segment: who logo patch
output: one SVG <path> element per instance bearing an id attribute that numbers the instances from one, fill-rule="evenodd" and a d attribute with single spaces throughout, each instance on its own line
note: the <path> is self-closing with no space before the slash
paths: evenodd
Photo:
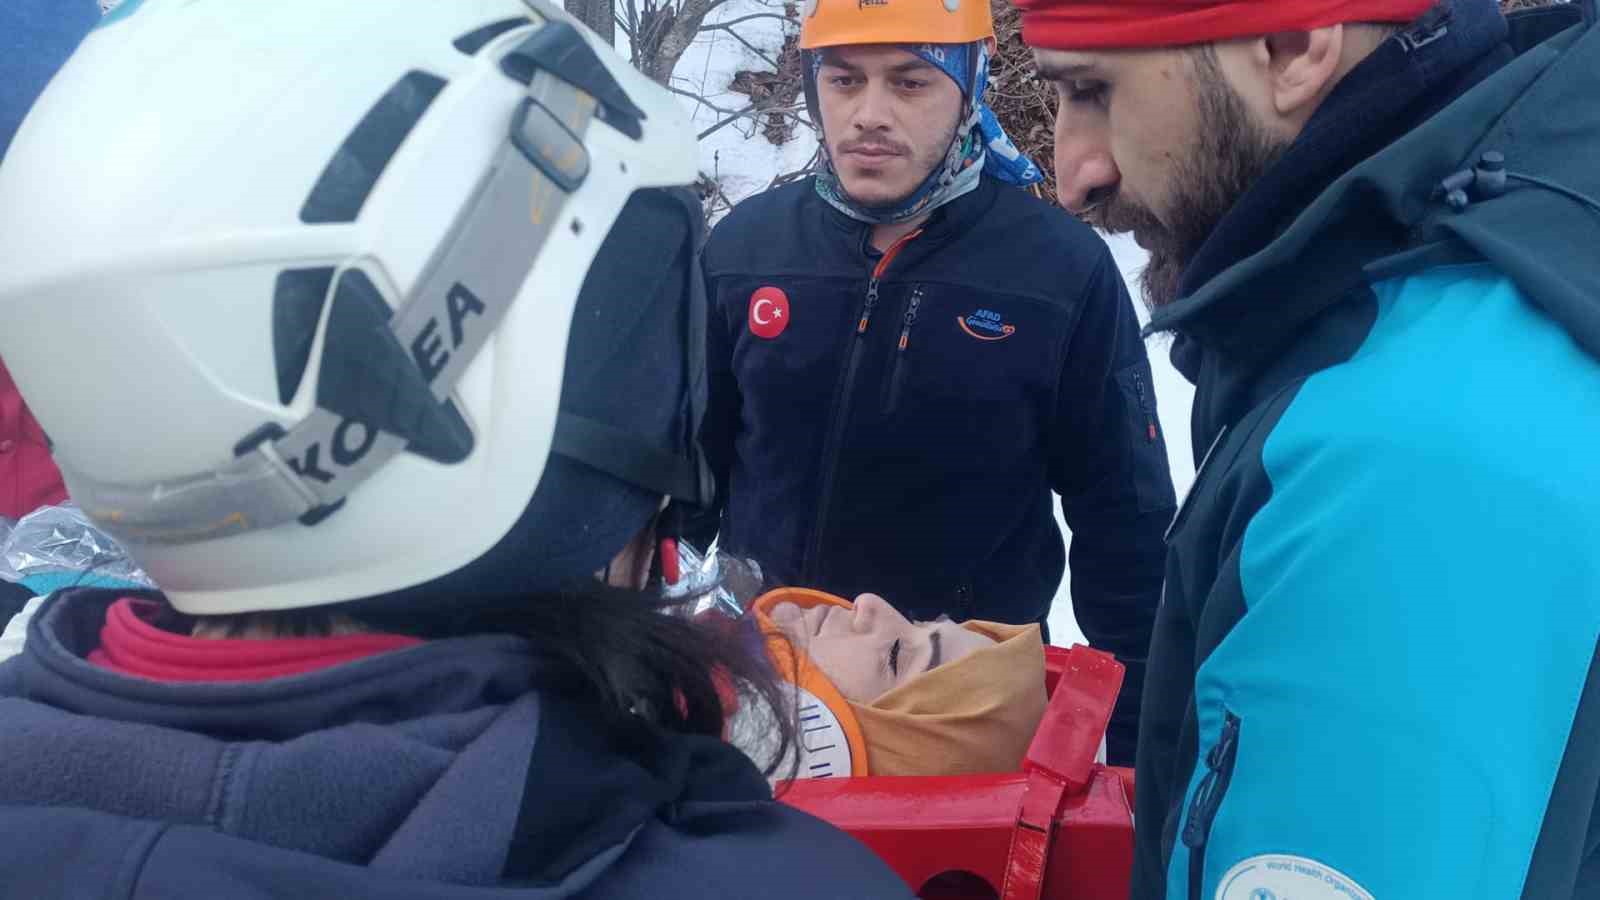
<path id="1" fill-rule="evenodd" d="M 1233 866 L 1221 879 L 1214 896 L 1215 900 L 1374 900 L 1373 895 L 1349 877 L 1329 866 L 1305 857 L 1283 854 L 1269 854 L 1252 857 Z"/>

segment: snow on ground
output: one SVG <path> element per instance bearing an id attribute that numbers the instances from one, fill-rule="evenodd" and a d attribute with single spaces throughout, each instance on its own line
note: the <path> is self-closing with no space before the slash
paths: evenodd
<path id="1" fill-rule="evenodd" d="M 796 171 L 810 160 L 816 148 L 815 136 L 806 128 L 797 128 L 795 139 L 781 147 L 772 145 L 761 132 L 759 122 L 746 120 L 723 127 L 701 141 L 701 169 L 718 178 L 732 203 L 764 189 L 777 174 Z M 745 69 L 771 69 L 759 56 L 727 31 L 704 31 L 680 60 L 674 75 L 674 87 L 704 97 L 704 102 L 685 97 L 680 98 L 692 113 L 697 131 L 705 131 L 728 117 L 713 107 L 738 111 L 748 104 L 748 97 L 726 89 L 735 72 Z M 1167 338 L 1156 337 L 1147 341 L 1161 423 L 1165 433 L 1173 481 L 1180 499 L 1187 491 L 1195 474 L 1189 435 L 1189 418 L 1194 389 L 1169 363 Z M 1071 610 L 1069 577 L 1064 578 L 1049 619 L 1052 643 L 1064 646 L 1085 641 Z M 783 41 L 785 23 L 764 17 L 737 25 L 743 39 L 774 60 Z M 1137 275 L 1147 255 L 1128 235 L 1106 236 L 1107 242 L 1132 294 L 1137 297 Z M 713 12 L 705 24 L 728 22 L 758 13 L 782 13 L 782 3 L 763 0 L 731 0 Z M 1065 534 L 1069 534 L 1057 504 L 1057 518 Z M 1137 305 L 1142 323 L 1147 317 L 1141 305 Z"/>
<path id="2" fill-rule="evenodd" d="M 773 18 L 757 18 L 737 23 L 738 37 L 726 30 L 702 31 L 680 59 L 674 71 L 672 87 L 704 98 L 679 97 L 692 116 L 697 134 L 712 128 L 751 103 L 747 96 L 727 89 L 735 73 L 742 70 L 770 71 L 784 43 L 785 28 L 798 28 Z M 700 141 L 702 171 L 718 179 L 732 203 L 765 189 L 776 175 L 798 171 L 810 161 L 818 145 L 813 133 L 803 125 L 795 129 L 795 138 L 782 146 L 773 145 L 762 133 L 762 122 L 746 118 L 720 128 Z M 730 0 L 709 13 L 702 27 L 732 22 L 754 15 L 784 15 L 783 3 L 773 0 Z"/>

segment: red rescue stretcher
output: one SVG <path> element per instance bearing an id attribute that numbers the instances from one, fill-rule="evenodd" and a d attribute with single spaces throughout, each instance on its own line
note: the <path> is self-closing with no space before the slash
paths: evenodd
<path id="1" fill-rule="evenodd" d="M 1123 666 L 1108 654 L 1079 645 L 1068 649 L 1046 647 L 1046 687 L 1051 699 L 1019 773 L 956 777 L 873 777 L 798 780 L 782 788 L 779 799 L 848 831 L 880 856 L 925 900 L 1124 900 L 1128 895 L 1133 849 L 1133 771 L 1094 762 L 1123 679 Z"/>

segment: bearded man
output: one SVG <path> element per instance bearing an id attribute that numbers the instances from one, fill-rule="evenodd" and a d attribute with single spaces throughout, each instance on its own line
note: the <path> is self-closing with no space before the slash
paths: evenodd
<path id="1" fill-rule="evenodd" d="M 801 13 L 806 95 L 827 156 L 824 172 L 746 200 L 716 227 L 704 255 L 710 298 L 710 410 L 701 438 L 718 479 L 723 549 L 759 560 L 770 580 L 848 596 L 878 592 L 913 620 L 976 618 L 1013 624 L 1044 623 L 1063 574 L 1064 545 L 1052 511 L 1055 490 L 1071 530 L 1071 600 L 1078 622 L 1092 643 L 1124 661 L 1129 672 L 1108 740 L 1109 759 L 1131 763 L 1144 661 L 1159 593 L 1164 531 L 1175 505 L 1148 363 L 1131 300 L 1106 246 L 1087 226 L 1022 190 L 1039 172 L 1009 141 L 982 100 L 994 34 L 987 0 L 813 0 Z"/>
<path id="2" fill-rule="evenodd" d="M 1600 896 L 1600 681 L 1595 664 L 1600 625 L 1600 507 L 1588 493 L 1600 474 L 1600 200 L 1600 105 L 1594 101 L 1600 39 L 1573 5 L 1503 17 L 1493 0 L 1099 0 L 1017 0 L 1040 71 L 1060 87 L 1057 156 L 1063 202 L 1114 229 L 1131 230 L 1152 257 L 1142 285 L 1155 330 L 1174 332 L 1173 360 L 1196 385 L 1192 441 L 1203 466 L 1170 535 L 1165 589 L 1150 658 L 1138 756 L 1136 898 L 1556 898 Z"/>

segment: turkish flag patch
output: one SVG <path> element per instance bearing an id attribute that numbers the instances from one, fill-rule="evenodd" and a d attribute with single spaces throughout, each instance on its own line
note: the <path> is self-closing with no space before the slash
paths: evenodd
<path id="1" fill-rule="evenodd" d="M 785 293 L 777 287 L 766 286 L 758 289 L 751 296 L 748 312 L 749 329 L 755 336 L 769 340 L 774 339 L 781 335 L 789 325 L 790 315 L 790 303 Z"/>

